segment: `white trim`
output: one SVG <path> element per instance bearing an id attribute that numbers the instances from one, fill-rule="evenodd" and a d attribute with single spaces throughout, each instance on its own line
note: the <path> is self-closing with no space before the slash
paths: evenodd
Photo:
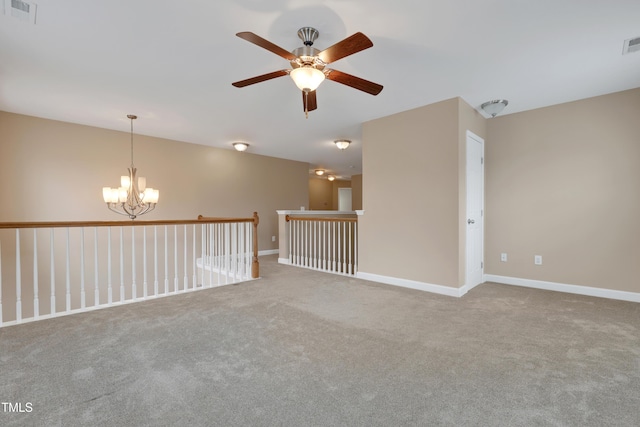
<path id="1" fill-rule="evenodd" d="M 575 294 L 596 297 L 620 300 L 634 302 L 640 302 L 640 293 L 590 287 L 552 282 L 518 278 L 495 275 L 484 275 L 485 281 L 517 286 L 546 290 Z"/>
<path id="2" fill-rule="evenodd" d="M 289 259 L 287 258 L 278 258 L 278 263 L 283 264 L 289 265 L 291 264 Z"/>
<path id="3" fill-rule="evenodd" d="M 268 255 L 279 254 L 279 249 L 269 249 L 271 250 L 266 250 L 258 251 L 258 256 L 263 256 Z"/>
<path id="4" fill-rule="evenodd" d="M 356 275 L 357 278 L 386 284 L 396 286 L 414 289 L 438 294 L 455 297 L 460 297 L 466 293 L 462 288 L 456 288 L 422 282 L 412 280 L 380 275 L 358 271 Z"/>
<path id="5" fill-rule="evenodd" d="M 466 285 L 460 288 L 460 296 L 462 296 L 464 295 L 476 287 L 482 284 L 485 280 L 486 275 L 483 274 L 483 281 L 482 283 L 478 283 L 472 286 Z"/>

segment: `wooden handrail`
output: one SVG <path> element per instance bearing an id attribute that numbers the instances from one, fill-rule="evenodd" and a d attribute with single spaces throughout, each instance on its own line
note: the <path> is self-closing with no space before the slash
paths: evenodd
<path id="1" fill-rule="evenodd" d="M 204 217 L 201 215 L 195 220 L 165 220 L 143 221 L 74 221 L 48 222 L 0 222 L 0 229 L 33 228 L 51 228 L 74 227 L 90 227 L 113 226 L 142 226 L 165 225 L 202 224 L 203 222 L 212 223 L 232 223 L 255 222 L 254 218 L 222 218 Z"/>
<path id="2" fill-rule="evenodd" d="M 321 217 L 292 217 L 287 214 L 285 218 L 287 222 L 292 221 L 310 221 L 333 222 L 356 222 L 359 220 L 356 218 L 343 218 Z"/>
<path id="3" fill-rule="evenodd" d="M 39 228 L 91 227 L 132 226 L 180 225 L 184 225 L 210 223 L 253 223 L 253 243 L 252 278 L 259 278 L 258 247 L 258 230 L 259 218 L 256 211 L 251 218 L 228 218 L 206 217 L 199 215 L 197 220 L 166 220 L 144 221 L 73 221 L 51 222 L 0 222 L 0 229 L 16 229 Z"/>

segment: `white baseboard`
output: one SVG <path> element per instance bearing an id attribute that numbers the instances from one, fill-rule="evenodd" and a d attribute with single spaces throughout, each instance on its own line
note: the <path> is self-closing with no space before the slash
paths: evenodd
<path id="1" fill-rule="evenodd" d="M 372 281 L 386 284 L 396 286 L 414 289 L 438 294 L 455 297 L 461 297 L 467 291 L 464 291 L 460 288 L 456 288 L 411 280 L 363 272 L 357 272 L 356 277 L 360 279 Z"/>
<path id="2" fill-rule="evenodd" d="M 640 293 L 614 290 L 582 286 L 535 280 L 495 275 L 484 275 L 484 280 L 490 282 L 546 290 L 597 297 L 635 302 L 640 302 Z"/>
<path id="3" fill-rule="evenodd" d="M 258 251 L 258 256 L 262 256 L 269 255 L 279 254 L 279 249 L 273 249 L 269 250 L 266 250 Z"/>

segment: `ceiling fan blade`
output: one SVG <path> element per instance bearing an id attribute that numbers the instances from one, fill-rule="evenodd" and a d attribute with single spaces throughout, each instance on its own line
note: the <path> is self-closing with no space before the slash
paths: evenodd
<path id="1" fill-rule="evenodd" d="M 239 88 L 247 86 L 269 80 L 275 78 L 287 75 L 289 70 L 280 70 L 277 71 L 254 77 L 240 81 L 232 83 L 232 85 Z"/>
<path id="2" fill-rule="evenodd" d="M 251 32 L 240 32 L 235 35 L 256 45 L 272 52 L 290 61 L 296 59 L 296 56 L 282 48 L 255 34 Z"/>
<path id="3" fill-rule="evenodd" d="M 333 45 L 319 53 L 318 57 L 326 64 L 333 62 L 373 46 L 373 44 L 369 38 L 362 33 L 359 32 Z"/>
<path id="4" fill-rule="evenodd" d="M 303 102 L 303 109 L 305 109 L 305 111 L 312 111 L 317 109 L 317 104 L 316 91 L 312 91 L 308 93 L 308 95 L 303 91 L 302 90 Z"/>
<path id="5" fill-rule="evenodd" d="M 354 88 L 363 91 L 372 95 L 377 95 L 383 90 L 383 86 L 363 79 L 346 73 L 335 70 L 325 70 L 325 73 L 328 79 Z"/>

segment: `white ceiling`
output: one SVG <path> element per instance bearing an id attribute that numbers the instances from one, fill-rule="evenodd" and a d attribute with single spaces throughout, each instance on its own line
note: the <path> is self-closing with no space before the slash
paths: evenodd
<path id="1" fill-rule="evenodd" d="M 311 168 L 326 168 L 343 177 L 361 172 L 361 124 L 373 119 L 458 96 L 477 109 L 485 101 L 498 98 L 510 100 L 502 115 L 574 100 L 640 87 L 640 52 L 622 55 L 623 40 L 640 36 L 640 0 L 215 0 L 120 0 L 98 1 L 74 0 L 38 0 L 35 26 L 0 12 L 0 110 L 128 132 L 127 114 L 138 114 L 134 133 L 230 149 L 233 140 L 250 142 L 252 153 L 309 162 Z M 313 46 L 321 50 L 360 30 L 373 41 L 374 47 L 330 64 L 332 68 L 384 85 L 378 97 L 326 80 L 317 91 L 318 108 L 305 119 L 300 92 L 287 76 L 239 89 L 231 86 L 232 82 L 289 67 L 287 60 L 235 36 L 239 31 L 250 31 L 290 51 L 302 45 L 296 31 L 302 26 L 314 26 L 321 34 Z M 343 153 L 333 146 L 333 139 L 353 139 L 352 146 Z"/>

